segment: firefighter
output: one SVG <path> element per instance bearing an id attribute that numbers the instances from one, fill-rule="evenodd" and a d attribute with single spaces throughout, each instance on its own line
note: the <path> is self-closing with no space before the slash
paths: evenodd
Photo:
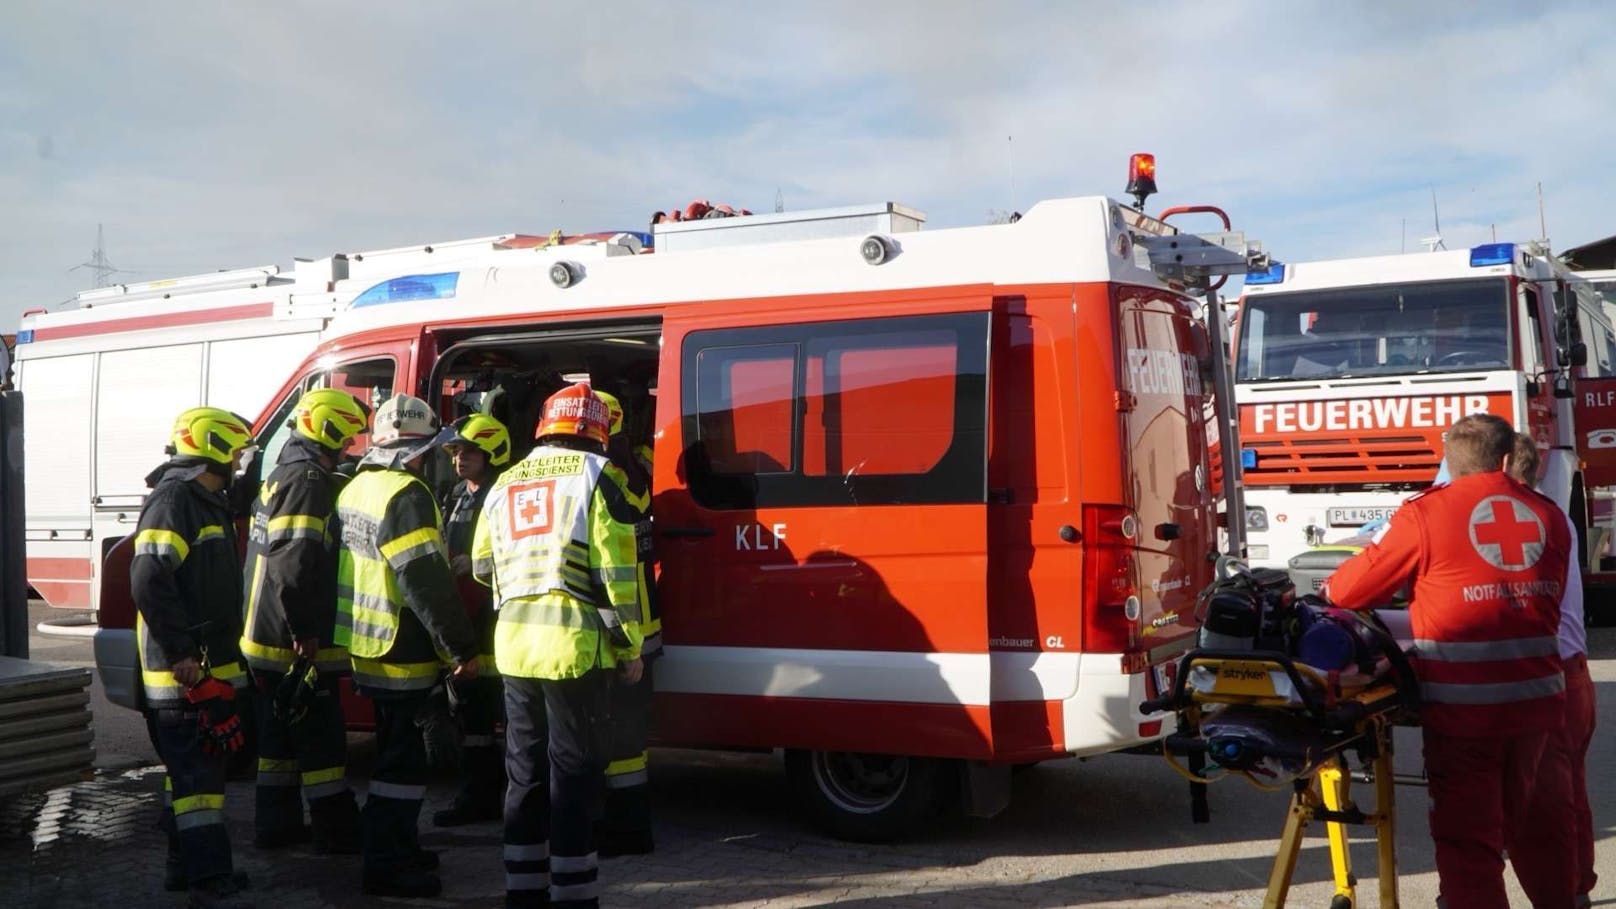
<path id="1" fill-rule="evenodd" d="M 650 468 L 623 432 L 624 410 L 616 397 L 605 392 L 594 392 L 608 407 L 610 421 L 607 457 L 619 470 L 603 473 L 605 477 L 623 482 L 621 493 L 635 513 L 639 613 L 644 668 L 638 683 L 615 685 L 611 703 L 612 728 L 603 815 L 597 829 L 597 851 L 603 856 L 650 853 L 653 849 L 647 746 L 653 694 L 653 666 L 661 645 L 660 617 L 655 602 L 654 550 L 651 529 Z"/>
<path id="2" fill-rule="evenodd" d="M 369 409 L 346 391 L 322 387 L 302 394 L 288 423 L 292 435 L 279 454 L 277 466 L 262 485 L 253 509 L 247 548 L 246 631 L 240 644 L 264 700 L 258 711 L 258 768 L 256 782 L 255 846 L 272 849 L 314 839 L 317 852 L 350 854 L 359 851 L 358 807 L 346 777 L 346 730 L 338 693 L 338 680 L 349 673 L 348 653 L 332 644 L 336 610 L 336 552 L 333 515 L 337 491 L 344 481 L 333 473 L 343 453 L 368 424 Z M 302 800 L 307 798 L 312 829 L 304 823 Z"/>
<path id="3" fill-rule="evenodd" d="M 453 678 L 469 680 L 477 676 L 477 640 L 457 593 L 444 551 L 437 503 L 420 474 L 437 441 L 439 422 L 424 400 L 399 393 L 377 408 L 369 450 L 336 501 L 341 530 L 337 579 L 338 610 L 335 643 L 349 650 L 355 687 L 374 702 L 378 760 L 362 812 L 364 893 L 410 897 L 435 896 L 441 891 L 436 855 L 419 847 L 417 821 L 428 777 L 427 755 L 415 721 L 446 660 L 453 664 Z"/>
<path id="4" fill-rule="evenodd" d="M 248 422 L 219 408 L 201 407 L 183 411 L 173 423 L 167 461 L 145 478 L 151 489 L 138 518 L 129 580 L 137 609 L 136 632 L 149 731 L 166 769 L 165 804 L 160 825 L 168 836 L 165 888 L 189 891 L 193 907 L 250 905 L 237 898 L 246 877 L 235 873 L 223 813 L 228 757 L 242 746 L 241 723 L 233 704 L 236 689 L 245 687 L 249 678 L 240 660 L 242 574 L 227 491 L 238 461 L 252 439 Z"/>
<path id="5" fill-rule="evenodd" d="M 463 734 L 462 760 L 463 786 L 450 807 L 434 813 L 434 825 L 448 827 L 498 819 L 503 815 L 504 771 L 496 730 L 501 721 L 503 691 L 493 659 L 494 610 L 487 589 L 474 583 L 458 586 L 479 640 L 479 678 L 456 686 Z M 442 430 L 443 448 L 450 454 L 458 481 L 446 498 L 445 541 L 455 579 L 470 579 L 472 538 L 489 489 L 501 469 L 509 463 L 512 449 L 509 433 L 503 423 L 486 414 L 473 414 Z"/>
<path id="6" fill-rule="evenodd" d="M 1563 603 L 1558 636 L 1558 649 L 1566 679 L 1566 720 L 1558 732 L 1550 737 L 1534 794 L 1532 815 L 1540 818 L 1554 814 L 1556 798 L 1569 804 L 1573 834 L 1572 843 L 1576 862 L 1575 877 L 1578 906 L 1591 906 L 1591 892 L 1598 878 L 1594 868 L 1594 841 L 1591 812 L 1586 783 L 1586 757 L 1595 727 L 1597 713 L 1595 691 L 1588 668 L 1583 595 L 1580 565 L 1573 564 L 1567 574 L 1567 594 Z M 1517 433 L 1513 452 L 1505 471 L 1525 486 L 1535 486 L 1539 464 L 1538 448 L 1528 435 Z M 1523 859 L 1528 863 L 1527 876 L 1533 875 L 1532 860 L 1541 857 L 1533 850 L 1514 858 L 1519 876 Z M 1541 873 L 1554 874 L 1556 870 L 1552 860 Z M 1573 535 L 1572 553 L 1578 549 Z"/>
<path id="7" fill-rule="evenodd" d="M 605 404 L 583 382 L 559 390 L 545 402 L 534 450 L 499 477 L 488 498 L 473 548 L 473 574 L 492 587 L 498 610 L 494 650 L 506 692 L 507 742 L 504 852 L 507 906 L 598 907 L 598 873 L 593 824 L 600 802 L 609 743 L 609 688 L 614 675 L 627 686 L 638 682 L 642 673 L 633 510 L 622 497 L 623 482 L 604 480 L 603 475 L 616 470 L 604 456 L 610 420 Z"/>
<path id="8" fill-rule="evenodd" d="M 1550 735 L 1559 731 L 1564 719 L 1565 681 L 1557 643 L 1572 547 L 1568 523 L 1555 504 L 1502 472 L 1513 449 L 1515 433 L 1506 421 L 1486 413 L 1459 419 L 1446 434 L 1446 455 L 1453 482 L 1408 499 L 1363 551 L 1342 565 L 1327 582 L 1327 595 L 1340 606 L 1361 609 L 1383 605 L 1402 585 L 1412 582 L 1410 609 L 1420 682 L 1422 733 L 1432 807 L 1429 815 L 1443 904 L 1468 909 L 1509 909 L 1502 876 L 1505 849 L 1535 906 L 1569 907 L 1575 898 L 1568 802 L 1554 806 L 1549 817 L 1531 815 L 1532 791 Z"/>

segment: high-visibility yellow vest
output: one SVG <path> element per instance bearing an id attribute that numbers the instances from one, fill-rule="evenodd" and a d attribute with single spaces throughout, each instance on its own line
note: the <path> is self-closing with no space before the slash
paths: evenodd
<path id="1" fill-rule="evenodd" d="M 500 674 L 528 678 L 571 678 L 639 656 L 641 639 L 634 518 L 617 484 L 600 482 L 609 461 L 597 454 L 547 446 L 535 449 L 523 460 L 505 471 L 489 492 L 473 546 L 473 574 L 492 587 L 498 616 L 495 631 L 495 654 Z"/>
<path id="2" fill-rule="evenodd" d="M 397 582 L 398 572 L 416 557 L 446 559 L 436 503 L 422 480 L 401 469 L 360 470 L 337 497 L 337 513 L 341 526 L 337 584 L 337 618 L 334 644 L 347 648 L 352 657 L 354 681 L 360 686 L 395 691 L 426 690 L 434 686 L 444 662 L 429 645 L 402 652 L 394 651 L 407 605 Z M 392 499 L 411 486 L 419 486 L 431 503 L 430 514 L 420 515 L 420 520 L 384 522 Z"/>

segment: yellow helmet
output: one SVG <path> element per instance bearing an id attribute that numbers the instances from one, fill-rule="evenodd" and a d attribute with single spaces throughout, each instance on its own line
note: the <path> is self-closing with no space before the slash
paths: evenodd
<path id="1" fill-rule="evenodd" d="M 473 445 L 485 452 L 491 466 L 499 467 L 509 462 L 511 451 L 510 435 L 504 424 L 490 415 L 479 413 L 461 418 L 445 430 L 443 444 L 446 448 L 466 444 Z"/>
<path id="2" fill-rule="evenodd" d="M 609 436 L 616 436 L 621 430 L 624 418 L 624 410 L 619 400 L 612 394 L 599 390 L 595 390 L 594 395 L 606 404 L 610 415 Z"/>
<path id="3" fill-rule="evenodd" d="M 200 458 L 226 465 L 232 464 L 236 451 L 252 442 L 251 426 L 244 418 L 223 409 L 214 407 L 196 407 L 184 411 L 175 419 L 171 433 L 171 446 L 176 456 Z"/>
<path id="4" fill-rule="evenodd" d="M 317 388 L 304 393 L 296 404 L 292 418 L 293 429 L 299 435 L 334 451 L 341 451 L 348 441 L 365 430 L 369 417 L 369 409 L 350 393 L 332 388 Z"/>

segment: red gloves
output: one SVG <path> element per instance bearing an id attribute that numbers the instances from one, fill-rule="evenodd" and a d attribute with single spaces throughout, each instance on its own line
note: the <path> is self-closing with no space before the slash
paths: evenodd
<path id="1" fill-rule="evenodd" d="M 236 691 L 228 682 L 209 676 L 186 689 L 187 700 L 198 708 L 199 733 L 204 751 L 210 754 L 236 752 L 244 746 L 244 733 L 233 703 Z"/>

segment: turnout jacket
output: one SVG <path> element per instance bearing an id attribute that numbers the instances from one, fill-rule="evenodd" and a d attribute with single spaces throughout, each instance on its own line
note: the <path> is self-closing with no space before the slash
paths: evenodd
<path id="1" fill-rule="evenodd" d="M 347 480 L 322 466 L 322 446 L 301 437 L 293 437 L 282 450 L 276 467 L 262 485 L 253 507 L 247 547 L 245 579 L 246 630 L 240 646 L 249 665 L 256 670 L 285 673 L 294 660 L 293 639 L 318 638 L 321 645 L 315 662 L 322 674 L 348 671 L 348 653 L 332 644 L 336 611 L 337 529 L 334 514 L 336 495 Z"/>
<path id="2" fill-rule="evenodd" d="M 639 515 L 623 496 L 626 480 L 602 478 L 604 473 L 621 473 L 601 454 L 543 445 L 505 471 L 489 492 L 473 546 L 473 571 L 478 580 L 491 586 L 498 611 L 494 650 L 501 675 L 543 679 L 573 678 L 637 658 L 641 651 L 640 609 L 634 524 Z"/>
<path id="3" fill-rule="evenodd" d="M 213 676 L 243 688 L 248 680 L 240 659 L 242 575 L 229 500 L 224 492 L 210 492 L 197 479 L 207 468 L 193 458 L 167 461 L 146 478 L 152 489 L 140 511 L 129 577 L 137 611 L 136 634 L 147 706 L 158 709 L 186 706 L 184 691 L 171 672 L 174 662 L 187 658 L 202 659 L 204 646 Z"/>
<path id="4" fill-rule="evenodd" d="M 1453 736 L 1508 736 L 1560 728 L 1565 688 L 1557 641 L 1569 571 L 1575 570 L 1568 520 L 1552 501 L 1498 471 L 1467 476 L 1408 499 L 1365 550 L 1343 564 L 1329 579 L 1325 592 L 1337 605 L 1358 609 L 1383 605 L 1404 583 L 1413 582 L 1409 611 L 1415 640 L 1414 667 L 1421 683 L 1421 720 L 1431 730 Z"/>
<path id="5" fill-rule="evenodd" d="M 427 691 L 436 683 L 445 659 L 468 662 L 477 657 L 477 642 L 453 582 L 442 539 L 438 506 L 423 480 L 402 469 L 364 466 L 338 495 L 336 506 L 341 529 L 338 555 L 336 645 L 347 647 L 352 657 L 354 682 L 373 696 Z"/>

